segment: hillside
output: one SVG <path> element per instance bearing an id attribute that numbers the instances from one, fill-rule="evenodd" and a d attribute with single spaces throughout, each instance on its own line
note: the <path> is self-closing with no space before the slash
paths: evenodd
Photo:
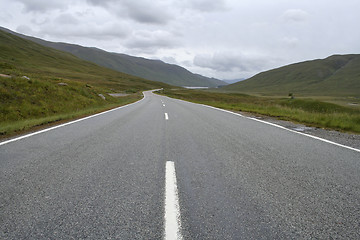
<path id="1" fill-rule="evenodd" d="M 114 70 L 126 73 L 132 75 L 155 81 L 158 81 L 177 86 L 215 87 L 228 84 L 215 78 L 209 78 L 196 74 L 194 74 L 184 68 L 177 65 L 169 64 L 163 62 L 159 60 L 153 60 L 116 53 L 112 53 L 96 48 L 85 47 L 77 45 L 65 43 L 58 43 L 46 41 L 41 39 L 27 36 L 13 32 L 7 29 L 1 28 L 4 30 L 21 37 L 28 39 L 45 46 L 68 52 L 80 58 Z"/>
<path id="2" fill-rule="evenodd" d="M 148 80 L 134 76 L 122 73 L 106 68 L 102 67 L 90 62 L 82 60 L 71 54 L 60 51 L 55 49 L 42 46 L 32 41 L 26 40 L 0 30 L 0 55 L 1 69 L 2 73 L 16 74 L 19 71 L 30 74 L 38 74 L 51 76 L 55 76 L 59 78 L 68 78 L 72 80 L 81 81 L 104 87 L 105 86 L 113 88 L 119 91 L 140 91 L 148 89 L 160 88 L 169 85 L 158 82 Z"/>
<path id="3" fill-rule="evenodd" d="M 229 84 L 233 84 L 241 81 L 243 81 L 247 78 L 241 78 L 239 79 L 224 80 L 221 80 Z"/>
<path id="4" fill-rule="evenodd" d="M 147 80 L 108 69 L 87 61 L 82 60 L 71 54 L 43 46 L 0 30 L 0 131 L 0 136 L 16 131 L 30 128 L 34 126 L 88 114 L 132 102 L 140 98 L 139 92 L 144 90 L 171 87 L 167 84 Z M 108 95 L 108 93 L 121 93 L 127 96 L 116 98 Z"/>
<path id="5" fill-rule="evenodd" d="M 294 95 L 313 96 L 353 96 L 360 97 L 360 55 L 351 54 L 353 55 L 334 55 L 324 59 L 303 62 L 290 65 L 261 73 L 256 75 L 250 79 L 223 87 L 221 90 L 246 93 L 266 95 L 287 95 L 292 92 Z"/>

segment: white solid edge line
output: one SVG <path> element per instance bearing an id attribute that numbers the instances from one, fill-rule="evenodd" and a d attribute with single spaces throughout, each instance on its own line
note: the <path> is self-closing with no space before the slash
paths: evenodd
<path id="1" fill-rule="evenodd" d="M 303 133 L 290 129 L 283 127 L 283 126 L 272 123 L 262 120 L 257 119 L 255 118 L 244 116 L 238 113 L 233 112 L 228 110 L 218 108 L 211 106 L 208 105 L 195 103 L 179 99 L 171 98 L 173 99 L 184 102 L 198 105 L 214 109 L 225 112 L 235 115 L 252 120 L 263 123 L 269 125 L 285 130 L 298 134 L 312 138 L 318 140 L 331 144 L 341 147 L 358 152 L 360 152 L 360 149 L 355 148 L 341 144 L 325 139 L 315 136 L 309 134 Z"/>
<path id="2" fill-rule="evenodd" d="M 165 115 L 165 120 L 168 120 L 168 118 L 169 120 L 168 113 L 163 114 Z"/>
<path id="3" fill-rule="evenodd" d="M 179 202 L 177 186 L 175 167 L 174 162 L 170 161 L 166 161 L 165 186 L 165 208 L 164 219 L 165 229 L 164 240 L 173 240 L 177 239 L 179 240 L 183 239 L 181 232 L 181 222 Z"/>
<path id="4" fill-rule="evenodd" d="M 104 114 L 124 108 L 140 102 L 144 100 L 145 99 L 145 95 L 143 92 L 143 98 L 133 103 L 132 103 L 125 105 L 109 110 L 99 113 L 86 117 L 69 122 L 52 127 L 48 128 L 35 132 L 18 137 L 8 140 L 1 142 L 0 141 L 0 146 L 16 141 L 33 136 L 39 134 L 56 129 L 62 127 L 72 124 L 98 116 Z"/>

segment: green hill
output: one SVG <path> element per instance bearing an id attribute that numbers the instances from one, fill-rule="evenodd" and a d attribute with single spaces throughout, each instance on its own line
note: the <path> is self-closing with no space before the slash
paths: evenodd
<path id="1" fill-rule="evenodd" d="M 325 59 L 309 61 L 293 64 L 258 74 L 251 78 L 244 81 L 226 86 L 220 89 L 227 91 L 238 92 L 251 94 L 270 95 L 286 95 L 290 93 L 302 96 L 347 96 L 360 97 L 360 55 L 351 54 L 353 55 L 334 55 Z"/>
<path id="2" fill-rule="evenodd" d="M 184 68 L 177 65 L 165 63 L 159 60 L 153 60 L 116 53 L 112 53 L 96 48 L 85 47 L 77 45 L 65 43 L 59 43 L 51 42 L 36 38 L 27 36 L 13 32 L 7 29 L 1 28 L 5 31 L 15 34 L 20 37 L 33 41 L 42 45 L 70 53 L 80 58 L 114 70 L 126 73 L 132 75 L 155 81 L 158 81 L 177 86 L 209 87 L 216 87 L 228 84 L 218 79 L 209 78 L 196 74 L 194 74 Z"/>
<path id="3" fill-rule="evenodd" d="M 90 62 L 82 60 L 71 54 L 43 46 L 0 30 L 0 131 L 0 136 L 15 131 L 29 128 L 33 126 L 88 114 L 134 101 L 140 98 L 139 92 L 144 90 L 171 87 L 165 83 L 151 81 L 122 73 L 102 67 Z M 127 94 L 127 96 L 116 98 L 107 93 L 118 93 Z"/>

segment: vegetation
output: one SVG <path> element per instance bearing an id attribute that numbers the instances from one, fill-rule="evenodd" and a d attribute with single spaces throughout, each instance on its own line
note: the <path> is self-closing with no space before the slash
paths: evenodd
<path id="1" fill-rule="evenodd" d="M 39 45 L 31 41 L 20 38 L 11 34 L 0 31 L 0 74 L 7 75 L 12 77 L 0 76 L 0 136 L 5 136 L 37 126 L 60 120 L 70 119 L 100 111 L 135 101 L 141 98 L 141 91 L 151 89 L 169 87 L 163 83 L 150 81 L 108 69 L 80 59 L 70 54 Z M 111 97 L 106 93 L 128 93 L 129 95 L 117 98 Z M 103 94 L 104 99 L 98 95 Z"/>
<path id="2" fill-rule="evenodd" d="M 292 99 L 287 97 L 283 98 L 259 97 L 236 93 L 220 93 L 204 91 L 179 89 L 175 90 L 164 89 L 164 90 L 158 92 L 168 96 L 193 102 L 200 103 L 234 111 L 242 111 L 255 113 L 277 117 L 281 119 L 293 121 L 306 124 L 306 125 L 346 131 L 357 133 L 360 133 L 360 110 L 358 109 L 347 107 L 312 99 Z"/>
<path id="3" fill-rule="evenodd" d="M 259 74 L 252 79 L 221 88 L 220 91 L 237 92 L 244 92 L 252 94 L 272 95 L 272 97 L 254 96 L 238 93 L 227 93 L 180 89 L 176 90 L 170 90 L 170 86 L 163 83 L 150 81 L 102 67 L 80 59 L 68 53 L 42 46 L 34 42 L 0 31 L 0 136 L 6 136 L 41 125 L 82 116 L 100 111 L 135 101 L 141 98 L 141 91 L 150 89 L 165 88 L 162 93 L 168 96 L 236 111 L 244 111 L 262 114 L 299 122 L 313 126 L 329 128 L 360 133 L 360 111 L 359 106 L 360 92 L 359 79 L 360 55 L 333 56 L 323 60 L 319 60 L 296 64 Z M 332 101 L 336 102 L 340 100 L 333 100 L 333 96 L 346 97 L 346 101 L 350 100 L 354 106 L 350 107 L 347 103 L 342 106 L 328 102 Z M 112 97 L 107 93 L 126 93 L 129 95 L 116 98 Z M 320 96 L 332 96 L 325 102 L 320 100 Z M 303 98 L 312 94 L 317 99 Z M 284 97 L 274 97 L 279 94 Z"/>
<path id="4" fill-rule="evenodd" d="M 249 79 L 221 88 L 221 91 L 234 92 L 262 95 L 267 96 L 284 95 L 291 93 L 296 96 L 324 96 L 351 97 L 360 98 L 360 55 L 336 55 L 323 59 L 298 63 L 261 73 Z"/>
<path id="5" fill-rule="evenodd" d="M 153 60 L 121 54 L 107 52 L 96 48 L 84 47 L 72 44 L 51 42 L 40 39 L 19 34 L 12 32 L 12 33 L 47 47 L 53 48 L 70 53 L 84 60 L 92 62 L 101 66 L 143 78 L 178 86 L 193 86 L 197 87 L 201 86 L 210 87 L 216 87 L 220 85 L 226 85 L 226 83 L 213 78 L 208 78 L 200 75 L 194 74 L 179 66 L 171 64 L 168 64 L 158 60 Z M 6 31 L 11 31 L 6 29 L 2 29 Z"/>

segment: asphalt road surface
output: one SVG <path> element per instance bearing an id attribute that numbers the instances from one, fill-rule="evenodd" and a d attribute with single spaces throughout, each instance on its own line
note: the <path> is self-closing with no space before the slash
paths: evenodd
<path id="1" fill-rule="evenodd" d="M 360 239 L 360 152 L 289 131 L 244 117 L 207 107 L 161 96 L 146 91 L 143 101 L 103 114 L 14 141 L 0 143 L 0 239 L 165 239 L 311 239 Z M 170 229 L 177 235 L 173 236 L 164 229 Z M 168 197 L 168 188 L 175 194 Z M 167 173 L 168 168 L 174 171 Z"/>

